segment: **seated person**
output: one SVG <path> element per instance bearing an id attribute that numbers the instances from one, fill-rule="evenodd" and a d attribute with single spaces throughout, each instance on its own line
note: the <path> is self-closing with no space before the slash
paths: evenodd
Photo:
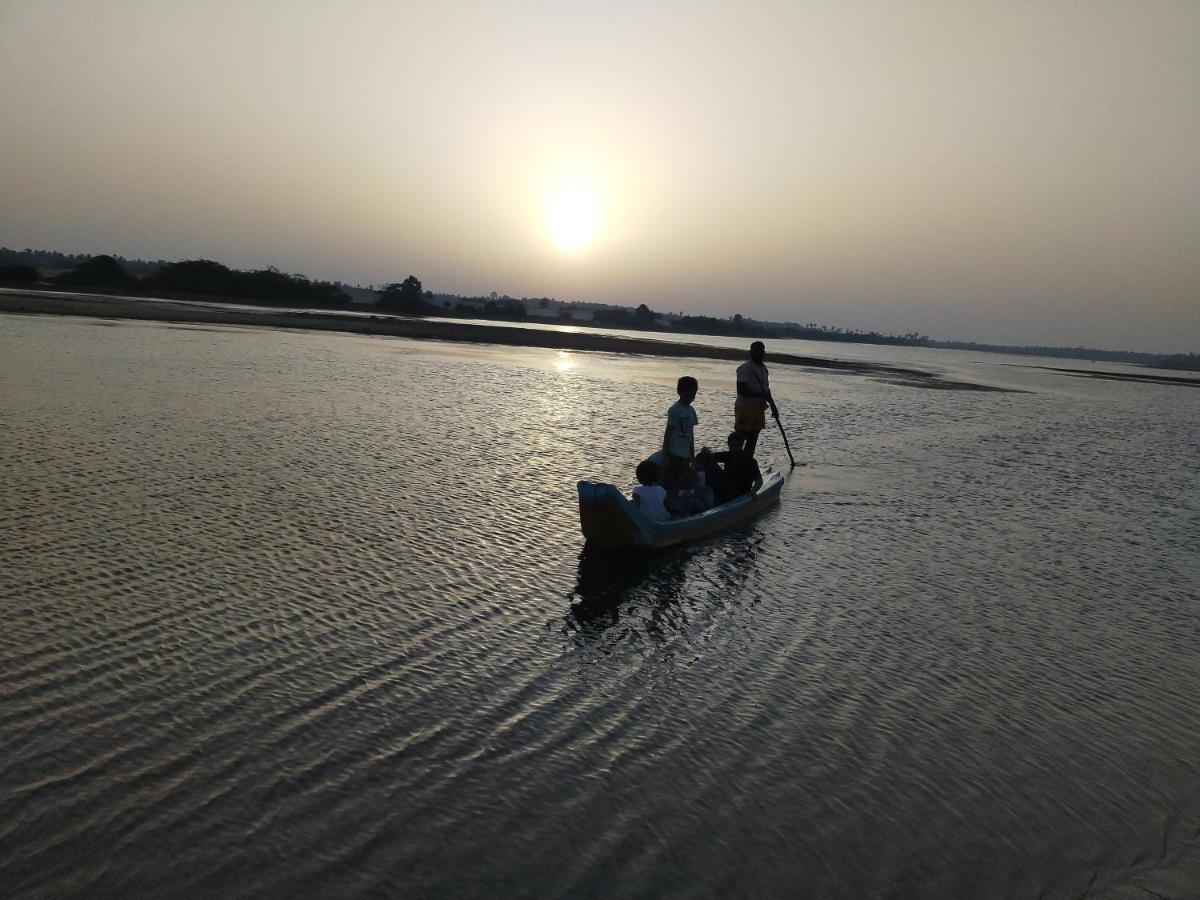
<path id="1" fill-rule="evenodd" d="M 704 478 L 706 487 L 712 495 L 712 501 L 714 505 L 721 505 L 735 498 L 738 494 L 733 482 L 718 462 L 718 457 L 723 457 L 727 454 L 715 454 L 705 446 L 698 455 L 699 464 L 704 467 Z"/>
<path id="2" fill-rule="evenodd" d="M 661 467 L 654 461 L 648 459 L 643 461 L 637 466 L 636 475 L 639 484 L 634 487 L 632 493 L 632 501 L 644 515 L 654 521 L 669 521 L 670 515 L 665 506 L 666 492 L 659 482 L 661 481 Z"/>
<path id="3" fill-rule="evenodd" d="M 714 459 L 723 465 L 724 473 L 732 484 L 734 498 L 749 493 L 756 493 L 762 485 L 763 481 L 759 467 L 754 457 L 744 454 L 745 435 L 735 431 L 728 436 L 728 451 L 714 454 Z"/>
<path id="4" fill-rule="evenodd" d="M 678 470 L 676 489 L 668 496 L 665 506 L 672 515 L 683 517 L 697 514 L 703 512 L 706 508 L 696 490 L 697 479 L 696 474 L 690 465 L 685 465 Z"/>
<path id="5" fill-rule="evenodd" d="M 716 504 L 715 491 L 711 484 L 714 472 L 723 475 L 714 460 L 710 448 L 703 447 L 693 460 L 692 467 L 696 474 L 696 496 L 699 497 L 705 509 L 711 508 Z"/>

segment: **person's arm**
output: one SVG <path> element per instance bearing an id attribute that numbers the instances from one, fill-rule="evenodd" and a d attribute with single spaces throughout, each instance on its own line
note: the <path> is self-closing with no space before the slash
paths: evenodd
<path id="1" fill-rule="evenodd" d="M 771 392 L 768 386 L 764 382 L 761 386 L 763 389 L 766 401 L 769 405 L 772 415 L 775 419 L 779 419 L 779 413 Z"/>
<path id="2" fill-rule="evenodd" d="M 756 494 L 763 485 L 763 480 L 760 469 L 756 461 L 751 458 L 753 465 L 753 471 L 754 477 L 752 486 L 750 492 L 751 495 Z"/>
<path id="3" fill-rule="evenodd" d="M 663 461 L 664 467 L 669 457 L 669 447 L 672 430 L 672 425 L 669 420 L 664 432 L 662 447 L 663 457 Z"/>

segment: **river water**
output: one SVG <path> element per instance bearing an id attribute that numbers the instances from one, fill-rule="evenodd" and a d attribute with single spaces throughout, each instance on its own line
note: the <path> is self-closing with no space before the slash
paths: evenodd
<path id="1" fill-rule="evenodd" d="M 574 482 L 584 476 L 630 485 L 634 464 L 657 443 L 678 374 L 699 377 L 700 440 L 719 445 L 730 425 L 731 363 L 457 345 L 349 335 L 4 315 L 0 320 L 3 480 L 0 501 L 0 892 L 7 896 L 946 896 L 1074 896 L 1189 875 L 1200 811 L 1200 389 L 1096 380 L 1040 370 L 1061 362 L 891 348 L 847 348 L 841 355 L 938 369 L 1013 392 L 925 390 L 827 370 L 774 368 L 771 376 L 798 460 L 778 508 L 733 532 L 656 557 L 588 552 L 579 534 Z M 763 433 L 760 458 L 784 459 L 777 433 Z"/>

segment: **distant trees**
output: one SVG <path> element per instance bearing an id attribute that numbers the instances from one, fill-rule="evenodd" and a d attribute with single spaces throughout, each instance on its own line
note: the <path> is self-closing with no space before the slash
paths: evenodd
<path id="1" fill-rule="evenodd" d="M 134 292 L 148 291 L 173 294 L 186 294 L 269 305 L 286 305 L 306 307 L 341 307 L 350 303 L 350 297 L 331 282 L 313 281 L 302 275 L 288 275 L 273 267 L 254 271 L 237 271 L 211 260 L 189 260 L 162 264 L 151 274 L 141 279 L 130 274 L 119 259 L 109 255 L 99 255 L 87 259 L 52 280 L 57 284 L 100 289 L 119 289 Z"/>
<path id="2" fill-rule="evenodd" d="M 39 280 L 39 272 L 34 266 L 18 264 L 9 264 L 0 266 L 0 282 L 32 284 Z"/>
<path id="3" fill-rule="evenodd" d="M 109 255 L 97 255 L 79 264 L 56 278 L 55 282 L 64 285 L 105 288 L 120 288 L 129 286 L 134 281 L 118 260 Z"/>
<path id="4" fill-rule="evenodd" d="M 350 297 L 331 282 L 313 281 L 302 275 L 288 275 L 273 267 L 248 272 L 233 270 L 215 261 L 200 259 L 165 264 L 144 282 L 146 287 L 153 290 L 243 300 L 258 304 L 328 307 L 340 307 L 350 303 Z"/>
<path id="5" fill-rule="evenodd" d="M 483 317 L 514 321 L 521 321 L 527 318 L 527 310 L 523 303 L 509 298 L 498 300 L 488 300 L 484 305 L 481 312 Z M 480 314 L 479 311 L 470 310 L 476 314 Z"/>
<path id="6" fill-rule="evenodd" d="M 1200 354 L 1195 353 L 1179 354 L 1173 354 L 1161 357 L 1153 364 L 1162 368 L 1196 371 L 1200 371 Z"/>
<path id="7" fill-rule="evenodd" d="M 166 291 L 204 294 L 215 296 L 238 296 L 237 283 L 237 273 L 220 263 L 205 259 L 199 259 L 169 263 L 161 268 L 148 279 L 147 286 Z"/>
<path id="8" fill-rule="evenodd" d="M 70 254 L 54 251 L 29 249 L 19 250 L 0 246 L 0 265 L 29 265 L 40 271 L 61 272 L 79 265 L 92 258 L 90 254 Z M 148 275 L 165 263 L 161 260 L 152 261 L 114 256 L 128 274 L 135 277 Z"/>
<path id="9" fill-rule="evenodd" d="M 611 307 L 596 309 L 593 314 L 593 321 L 597 324 L 606 325 L 612 327 L 629 329 L 639 327 L 636 314 L 625 308 Z"/>
<path id="10" fill-rule="evenodd" d="M 867 330 L 791 322 L 763 322 L 738 314 L 725 318 L 681 313 L 656 313 L 644 303 L 633 309 L 578 302 L 569 305 L 550 298 L 527 298 L 524 302 L 492 292 L 489 297 L 466 298 L 423 291 L 420 280 L 411 275 L 402 282 L 385 287 L 380 305 L 401 313 L 455 315 L 519 321 L 527 318 L 527 304 L 546 310 L 556 303 L 559 321 L 574 321 L 577 314 L 586 320 L 591 310 L 594 324 L 611 327 L 653 329 L 710 334 L 937 347 L 1118 362 L 1200 371 L 1200 353 L 1164 354 L 1058 346 L 1022 346 L 936 340 L 917 332 L 896 335 Z M 153 291 L 263 304 L 308 307 L 344 307 L 352 302 L 337 282 L 313 281 L 302 275 L 288 275 L 273 267 L 252 271 L 237 271 L 209 259 L 170 262 L 129 259 L 111 255 L 90 256 L 32 249 L 17 250 L 0 246 L 0 282 L 11 284 L 36 284 L 42 274 L 63 273 L 46 281 L 58 284 L 133 292 Z"/>
<path id="11" fill-rule="evenodd" d="M 429 311 L 431 307 L 427 304 L 421 281 L 410 274 L 403 282 L 390 284 L 386 286 L 381 296 L 380 305 L 392 312 L 408 315 L 422 315 Z"/>
<path id="12" fill-rule="evenodd" d="M 593 314 L 593 321 L 597 324 L 626 329 L 657 329 L 661 327 L 656 313 L 643 303 L 634 310 L 618 307 L 613 307 L 597 309 Z"/>
<path id="13" fill-rule="evenodd" d="M 747 328 L 747 323 L 739 319 L 721 319 L 713 316 L 697 315 L 685 315 L 679 314 L 671 325 L 674 330 L 699 334 L 736 335 L 756 333 Z"/>

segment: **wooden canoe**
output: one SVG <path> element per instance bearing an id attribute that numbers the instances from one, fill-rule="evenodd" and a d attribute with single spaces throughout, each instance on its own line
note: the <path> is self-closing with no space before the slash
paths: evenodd
<path id="1" fill-rule="evenodd" d="M 585 540 L 592 546 L 662 548 L 708 536 L 734 524 L 748 520 L 778 502 L 784 478 L 780 472 L 769 473 L 757 494 L 742 496 L 697 515 L 660 522 L 649 519 L 614 485 L 586 480 L 578 482 L 580 521 Z"/>

